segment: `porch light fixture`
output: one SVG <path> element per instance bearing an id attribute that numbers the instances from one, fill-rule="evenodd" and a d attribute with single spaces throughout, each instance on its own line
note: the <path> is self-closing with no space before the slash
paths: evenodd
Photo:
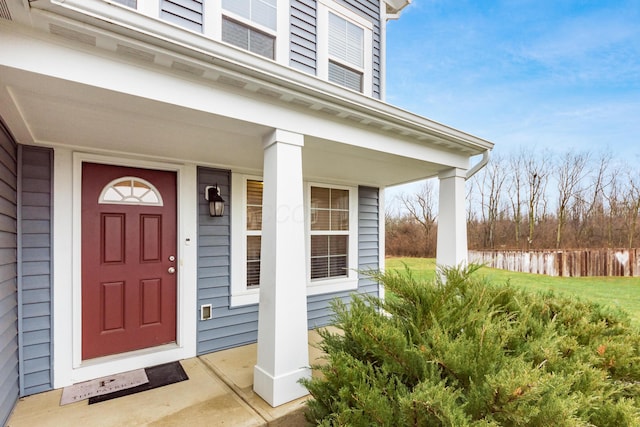
<path id="1" fill-rule="evenodd" d="M 219 188 L 217 185 L 213 186 L 205 186 L 205 198 L 209 203 L 209 212 L 211 217 L 222 217 L 224 213 L 224 206 L 225 202 L 223 198 L 221 197 Z"/>

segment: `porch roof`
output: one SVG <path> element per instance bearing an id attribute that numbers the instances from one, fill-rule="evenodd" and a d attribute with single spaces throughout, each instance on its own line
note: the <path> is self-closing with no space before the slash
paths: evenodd
<path id="1" fill-rule="evenodd" d="M 4 43 L 0 57 L 1 113 L 20 142 L 47 145 L 63 145 L 200 162 L 260 173 L 262 166 L 261 138 L 276 127 L 305 134 L 304 169 L 307 178 L 331 176 L 340 181 L 387 186 L 426 178 L 452 167 L 467 168 L 469 158 L 491 149 L 492 143 L 386 103 L 343 88 L 290 68 L 147 17 L 115 7 L 99 10 L 101 18 L 96 20 L 86 9 L 82 13 L 46 2 L 46 10 L 30 9 L 31 28 L 3 23 L 0 30 L 15 37 L 17 44 Z M 201 100 L 188 102 L 162 92 L 174 90 L 158 85 L 154 95 L 119 81 L 131 70 L 155 74 L 157 82 L 180 86 L 199 87 L 203 97 L 223 94 L 252 103 L 250 108 L 237 114 Z M 66 6 L 98 7 L 105 2 L 67 0 Z M 47 58 L 66 58 L 67 65 L 47 63 Z M 18 53 L 26 44 L 30 47 L 30 59 Z"/>

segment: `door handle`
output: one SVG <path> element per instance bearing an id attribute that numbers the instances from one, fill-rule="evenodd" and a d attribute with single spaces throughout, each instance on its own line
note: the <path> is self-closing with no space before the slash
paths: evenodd
<path id="1" fill-rule="evenodd" d="M 168 269 L 168 273 L 170 274 L 174 274 L 176 270 L 174 267 L 169 267 Z"/>

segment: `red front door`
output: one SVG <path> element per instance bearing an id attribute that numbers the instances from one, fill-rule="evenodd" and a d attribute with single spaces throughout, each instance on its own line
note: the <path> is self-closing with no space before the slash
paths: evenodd
<path id="1" fill-rule="evenodd" d="M 84 163 L 82 169 L 82 357 L 87 359 L 165 344 L 176 341 L 176 256 L 176 173 L 89 163 Z"/>

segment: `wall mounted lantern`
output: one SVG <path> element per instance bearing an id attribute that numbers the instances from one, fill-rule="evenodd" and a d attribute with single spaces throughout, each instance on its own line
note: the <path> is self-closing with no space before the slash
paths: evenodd
<path id="1" fill-rule="evenodd" d="M 209 212 L 211 217 L 222 217 L 224 213 L 224 206 L 225 202 L 223 198 L 221 197 L 219 188 L 217 185 L 213 186 L 205 186 L 205 198 L 209 203 Z"/>

